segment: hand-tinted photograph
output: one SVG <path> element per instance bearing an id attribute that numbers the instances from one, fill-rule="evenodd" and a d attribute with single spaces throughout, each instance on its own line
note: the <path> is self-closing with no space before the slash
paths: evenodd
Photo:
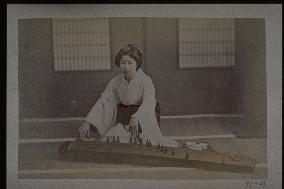
<path id="1" fill-rule="evenodd" d="M 177 18 L 137 17 L 71 17 L 69 18 L 23 18 L 18 20 L 18 63 L 19 117 L 18 179 L 156 179 L 160 180 L 191 179 L 268 179 L 267 156 L 267 107 L 265 18 L 197 18 L 181 17 Z"/>

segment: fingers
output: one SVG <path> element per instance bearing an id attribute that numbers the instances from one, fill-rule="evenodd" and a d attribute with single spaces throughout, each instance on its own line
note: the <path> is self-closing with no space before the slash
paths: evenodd
<path id="1" fill-rule="evenodd" d="M 81 138 L 88 137 L 89 138 L 90 133 L 90 129 L 88 128 L 84 128 L 83 132 L 82 133 Z"/>
<path id="2" fill-rule="evenodd" d="M 131 134 L 131 137 L 135 136 L 134 135 L 133 130 L 134 130 L 132 125 L 131 127 L 130 125 L 129 130 Z"/>
<path id="3" fill-rule="evenodd" d="M 85 137 L 89 138 L 90 134 L 90 129 L 86 129 L 84 137 Z"/>
<path id="4" fill-rule="evenodd" d="M 132 127 L 134 128 L 134 135 L 136 138 L 137 134 L 137 126 Z"/>
<path id="5" fill-rule="evenodd" d="M 85 135 L 85 129 L 83 127 L 80 131 L 80 136 L 82 139 Z"/>
<path id="6" fill-rule="evenodd" d="M 131 134 L 130 141 L 135 142 L 133 141 L 137 140 L 138 132 L 138 120 L 136 118 L 132 117 L 129 122 L 129 131 Z"/>
<path id="7" fill-rule="evenodd" d="M 79 131 L 81 139 L 82 138 L 91 136 L 90 135 L 90 127 L 88 123 L 83 123 L 81 127 L 80 127 L 78 131 Z"/>
<path id="8" fill-rule="evenodd" d="M 137 126 L 133 125 L 134 126 L 130 126 L 130 130 L 131 136 L 136 137 L 138 134 Z"/>

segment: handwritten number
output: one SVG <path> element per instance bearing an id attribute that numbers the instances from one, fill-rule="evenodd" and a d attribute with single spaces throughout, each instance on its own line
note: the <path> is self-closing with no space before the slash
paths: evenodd
<path id="1" fill-rule="evenodd" d="M 261 181 L 248 181 L 245 183 L 247 188 L 253 189 L 254 188 L 265 188 L 266 184 L 267 183 L 263 180 L 259 180 Z"/>

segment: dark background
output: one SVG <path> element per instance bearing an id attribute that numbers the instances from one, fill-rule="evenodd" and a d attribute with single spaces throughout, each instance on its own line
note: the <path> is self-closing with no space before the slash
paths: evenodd
<path id="1" fill-rule="evenodd" d="M 118 70 L 114 65 L 114 56 L 121 47 L 127 43 L 135 43 L 143 46 L 145 57 L 144 71 L 152 78 L 156 89 L 156 97 L 161 106 L 161 115 L 216 114 L 242 114 L 240 128 L 243 133 L 259 132 L 255 135 L 266 135 L 266 111 L 265 36 L 265 24 L 264 19 L 236 19 L 235 60 L 236 66 L 224 68 L 206 68 L 178 69 L 178 31 L 176 18 L 110 18 L 110 25 L 111 32 L 110 37 L 111 43 L 112 71 L 87 71 L 65 72 L 55 72 L 53 68 L 52 29 L 52 19 L 29 19 L 19 20 L 19 112 L 20 118 L 43 118 L 66 117 L 85 117 L 109 81 L 118 74 Z"/>

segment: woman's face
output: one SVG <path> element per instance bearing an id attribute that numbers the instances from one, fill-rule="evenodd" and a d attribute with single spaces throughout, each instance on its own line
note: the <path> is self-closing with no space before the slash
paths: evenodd
<path id="1" fill-rule="evenodd" d="M 137 64 L 135 60 L 128 55 L 125 55 L 121 58 L 120 63 L 120 67 L 124 75 L 128 77 L 133 77 L 137 71 Z"/>

